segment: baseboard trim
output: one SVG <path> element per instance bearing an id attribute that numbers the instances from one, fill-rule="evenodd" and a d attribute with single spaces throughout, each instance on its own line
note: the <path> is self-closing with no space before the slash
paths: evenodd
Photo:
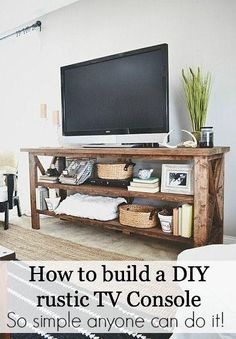
<path id="1" fill-rule="evenodd" d="M 223 243 L 226 244 L 235 244 L 236 242 L 236 237 L 232 236 L 224 235 L 223 239 Z"/>

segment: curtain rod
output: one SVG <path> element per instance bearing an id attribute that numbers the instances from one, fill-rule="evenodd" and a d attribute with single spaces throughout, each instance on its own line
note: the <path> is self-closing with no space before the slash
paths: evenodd
<path id="1" fill-rule="evenodd" d="M 2 37 L 0 37 L 0 40 L 3 40 L 8 38 L 14 35 L 19 36 L 20 36 L 22 32 L 23 33 L 25 34 L 29 32 L 31 30 L 35 30 L 33 29 L 39 28 L 40 32 L 41 30 L 41 25 L 42 25 L 41 21 L 36 21 L 35 23 L 30 26 L 27 26 L 21 29 L 9 34 Z"/>

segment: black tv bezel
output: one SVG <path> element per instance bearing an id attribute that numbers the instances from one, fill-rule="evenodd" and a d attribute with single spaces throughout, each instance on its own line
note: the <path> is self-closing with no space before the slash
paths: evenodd
<path id="1" fill-rule="evenodd" d="M 109 135 L 141 134 L 164 133 L 169 133 L 169 81 L 168 58 L 168 44 L 164 43 L 165 44 L 161 44 L 143 48 L 111 55 L 77 63 L 61 67 L 60 71 L 61 75 L 61 90 L 62 112 L 62 132 L 64 136 L 76 136 Z M 83 66 L 96 63 L 104 62 L 110 60 L 124 57 L 132 55 L 154 51 L 156 50 L 162 50 L 164 63 L 164 69 L 165 73 L 163 77 L 165 82 L 163 88 L 165 88 L 165 125 L 163 129 L 158 128 L 154 127 L 148 128 L 135 128 L 113 129 L 105 130 L 107 129 L 91 130 L 67 131 L 65 129 L 66 114 L 65 109 L 65 97 L 64 93 L 65 81 L 65 71 L 69 69 L 77 68 Z"/>

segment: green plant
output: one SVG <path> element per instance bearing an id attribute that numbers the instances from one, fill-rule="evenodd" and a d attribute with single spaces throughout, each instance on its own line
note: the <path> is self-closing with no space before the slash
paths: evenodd
<path id="1" fill-rule="evenodd" d="M 182 74 L 186 98 L 193 131 L 200 131 L 201 127 L 204 127 L 206 122 L 207 111 L 210 93 L 211 87 L 211 76 L 209 72 L 205 75 L 203 75 L 199 67 L 195 73 L 190 67 L 189 70 L 185 71 L 182 68 Z"/>

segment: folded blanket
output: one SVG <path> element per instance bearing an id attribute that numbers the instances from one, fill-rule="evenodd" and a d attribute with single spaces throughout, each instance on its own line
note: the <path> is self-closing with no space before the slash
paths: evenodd
<path id="1" fill-rule="evenodd" d="M 123 198 L 115 198 L 99 196 L 93 196 L 85 195 L 78 193 L 77 194 L 71 195 L 61 202 L 57 209 L 54 212 L 57 214 L 65 214 L 80 217 L 99 220 L 104 221 L 116 219 L 118 216 L 118 205 L 127 201 Z"/>

